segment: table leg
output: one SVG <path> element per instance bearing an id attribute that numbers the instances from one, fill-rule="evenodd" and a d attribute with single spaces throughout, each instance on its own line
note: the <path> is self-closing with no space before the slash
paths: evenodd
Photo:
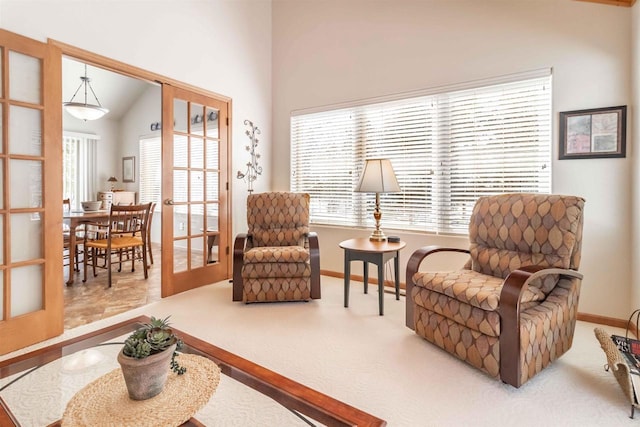
<path id="1" fill-rule="evenodd" d="M 400 300 L 400 291 L 399 270 L 399 251 L 395 254 L 394 260 L 395 280 L 395 286 L 396 300 Z"/>
<path id="2" fill-rule="evenodd" d="M 345 249 L 344 262 L 344 307 L 348 307 L 349 299 L 350 272 L 350 266 L 349 253 L 347 249 Z"/>
<path id="3" fill-rule="evenodd" d="M 367 261 L 363 261 L 363 280 L 364 290 L 364 294 L 368 294 L 368 263 Z"/>
<path id="4" fill-rule="evenodd" d="M 379 315 L 382 316 L 384 311 L 383 308 L 384 300 L 383 296 L 384 292 L 384 261 L 381 255 L 381 258 L 378 263 L 378 282 L 379 304 Z"/>
<path id="5" fill-rule="evenodd" d="M 70 286 L 74 283 L 75 263 L 76 241 L 76 229 L 77 225 L 74 221 L 70 221 L 69 228 L 70 232 L 69 239 L 69 267 L 68 272 L 69 270 L 67 285 Z"/>

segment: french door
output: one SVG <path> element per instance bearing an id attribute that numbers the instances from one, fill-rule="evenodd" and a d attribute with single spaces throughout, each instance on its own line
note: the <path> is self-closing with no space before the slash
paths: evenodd
<path id="1" fill-rule="evenodd" d="M 61 334 L 63 330 L 62 220 L 62 192 L 61 67 L 61 53 L 57 47 L 8 32 L 0 29 L 0 346 L 0 355 Z M 58 229 L 60 233 L 44 232 Z"/>
<path id="2" fill-rule="evenodd" d="M 162 234 L 162 297 L 168 296 L 230 277 L 229 224 L 230 215 L 228 174 L 229 168 L 229 128 L 228 124 L 229 110 L 229 101 L 165 84 L 163 88 L 162 133 L 163 137 Z"/>

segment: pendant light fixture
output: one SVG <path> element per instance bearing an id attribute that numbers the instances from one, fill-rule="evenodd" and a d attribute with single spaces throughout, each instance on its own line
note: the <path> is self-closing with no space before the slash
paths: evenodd
<path id="1" fill-rule="evenodd" d="M 86 121 L 99 119 L 109 112 L 107 108 L 102 107 L 90 83 L 90 80 L 87 76 L 87 66 L 85 63 L 85 75 L 80 77 L 81 81 L 82 81 L 80 85 L 69 102 L 62 103 L 68 113 L 77 118 Z M 84 87 L 84 103 L 80 102 L 74 102 L 74 99 L 79 91 Z M 97 103 L 97 105 L 87 103 L 87 88 L 90 90 Z"/>

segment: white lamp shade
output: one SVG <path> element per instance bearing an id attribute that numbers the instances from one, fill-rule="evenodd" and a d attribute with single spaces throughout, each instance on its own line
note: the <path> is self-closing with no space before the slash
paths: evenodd
<path id="1" fill-rule="evenodd" d="M 81 103 L 72 102 L 68 102 L 64 104 L 65 110 L 70 114 L 75 117 L 82 120 L 94 120 L 98 119 L 102 117 L 110 111 L 105 108 L 94 105 Z"/>
<path id="2" fill-rule="evenodd" d="M 390 160 L 386 159 L 367 159 L 358 183 L 354 191 L 359 192 L 367 192 L 384 193 L 397 192 L 401 191 L 399 186 Z"/>

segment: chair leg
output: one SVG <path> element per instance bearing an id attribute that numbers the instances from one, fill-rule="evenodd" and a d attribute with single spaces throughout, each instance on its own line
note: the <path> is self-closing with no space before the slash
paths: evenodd
<path id="1" fill-rule="evenodd" d="M 107 257 L 106 261 L 107 265 L 108 283 L 108 287 L 111 288 L 112 286 L 112 274 L 111 267 L 112 269 L 111 261 L 112 257 L 110 251 L 106 251 L 105 254 Z"/>
<path id="2" fill-rule="evenodd" d="M 127 255 L 127 259 L 130 259 L 131 261 L 131 272 L 135 272 L 135 248 L 130 248 L 132 249 L 127 250 L 126 255 Z"/>
<path id="3" fill-rule="evenodd" d="M 74 267 L 75 271 L 79 272 L 79 253 L 78 246 L 76 243 L 75 250 L 75 265 Z"/>
<path id="4" fill-rule="evenodd" d="M 153 263 L 154 263 L 152 251 L 151 240 L 149 234 L 147 234 L 147 238 L 145 243 L 146 249 L 143 249 L 145 258 L 147 256 L 148 256 L 147 261 L 147 268 L 150 268 Z"/>
<path id="5" fill-rule="evenodd" d="M 143 242 L 142 251 L 142 257 L 144 274 L 144 278 L 147 279 L 148 277 L 148 272 L 147 253 L 147 249 L 145 244 Z M 135 259 L 135 255 L 131 257 Z M 136 249 L 132 249 L 132 251 L 134 250 Z"/>
<path id="6" fill-rule="evenodd" d="M 92 257 L 91 255 L 92 260 L 93 274 L 95 278 L 97 276 L 96 267 L 96 261 L 97 253 L 98 249 L 94 248 L 92 248 L 92 253 L 91 251 Z"/>
<path id="7" fill-rule="evenodd" d="M 85 254 L 83 258 L 83 283 L 86 282 L 87 278 L 87 251 L 92 249 L 87 249 L 85 246 L 84 252 L 85 250 Z"/>

